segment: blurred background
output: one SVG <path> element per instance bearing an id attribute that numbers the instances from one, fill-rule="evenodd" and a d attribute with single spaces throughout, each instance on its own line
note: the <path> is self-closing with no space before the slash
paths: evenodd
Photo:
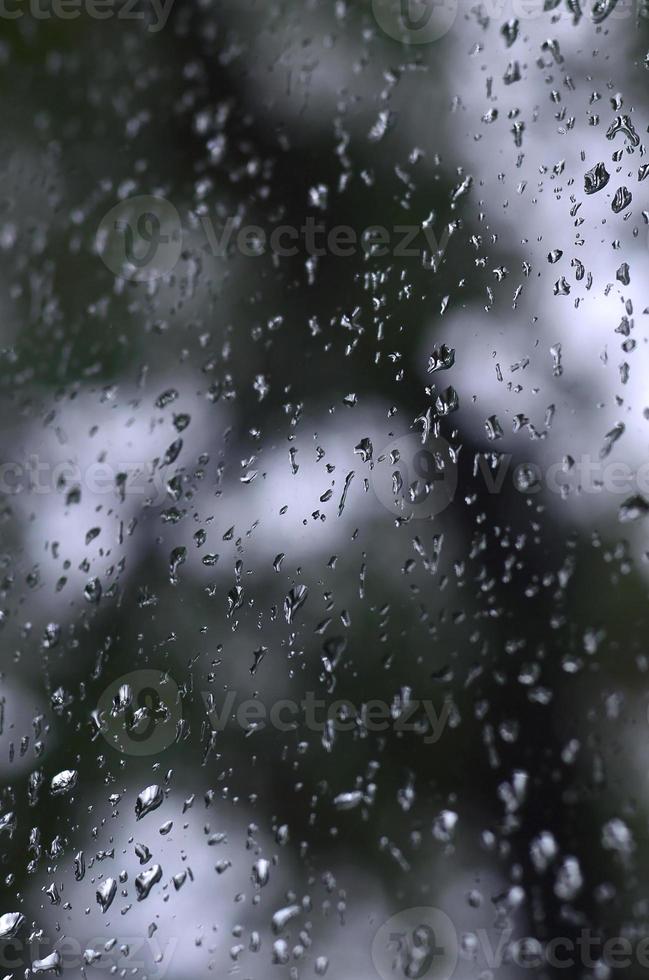
<path id="1" fill-rule="evenodd" d="M 0 16 L 3 188 L 0 215 L 2 450 L 0 664 L 0 966 L 7 977 L 47 971 L 176 979 L 192 976 L 382 978 L 634 977 L 646 970 L 649 909 L 643 869 L 649 856 L 647 759 L 648 419 L 646 156 L 647 19 L 638 3 L 449 3 L 433 40 L 419 37 L 403 4 L 312 0 L 139 3 L 71 8 L 14 2 Z M 459 963 L 437 957 L 413 930 L 430 908 L 449 916 Z M 295 228 L 296 254 L 244 254 L 238 230 Z M 308 222 L 355 232 L 352 254 L 308 247 Z M 394 915 L 407 943 L 379 952 L 377 933 Z M 536 954 L 554 940 L 580 948 L 567 965 Z M 626 964 L 602 954 L 603 943 L 618 938 L 634 946 Z M 261 705 L 262 723 L 242 722 L 235 708 L 250 699 Z M 386 247 L 359 246 L 366 228 L 388 229 Z M 300 705 L 316 698 L 331 723 L 314 725 Z M 289 726 L 267 720 L 281 700 L 291 702 Z M 382 731 L 367 721 L 371 701 L 386 709 Z"/>

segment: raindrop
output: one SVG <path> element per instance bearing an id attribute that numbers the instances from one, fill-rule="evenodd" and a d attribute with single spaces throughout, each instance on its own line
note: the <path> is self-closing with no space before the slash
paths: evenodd
<path id="1" fill-rule="evenodd" d="M 162 789 L 159 785 L 153 784 L 144 789 L 138 796 L 135 805 L 135 811 L 136 819 L 139 820 L 149 813 L 154 811 L 162 804 L 164 797 Z"/>

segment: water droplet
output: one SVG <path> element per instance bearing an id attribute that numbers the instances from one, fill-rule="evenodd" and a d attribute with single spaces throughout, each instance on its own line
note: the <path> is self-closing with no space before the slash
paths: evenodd
<path id="1" fill-rule="evenodd" d="M 591 195 L 603 189 L 608 184 L 610 177 L 603 162 L 599 162 L 584 175 L 584 187 L 586 194 Z"/>
<path id="2" fill-rule="evenodd" d="M 24 916 L 18 912 L 11 912 L 0 915 L 0 940 L 4 940 L 8 938 L 14 938 L 24 922 Z"/>
<path id="3" fill-rule="evenodd" d="M 103 913 L 105 913 L 111 905 L 117 890 L 117 883 L 115 879 L 109 877 L 98 886 L 96 893 L 96 898 L 101 907 Z"/>
<path id="4" fill-rule="evenodd" d="M 137 896 L 137 900 L 141 901 L 147 898 L 153 886 L 161 880 L 162 874 L 162 867 L 158 864 L 154 864 L 151 868 L 137 875 L 135 879 L 135 885 Z"/>
<path id="5" fill-rule="evenodd" d="M 154 811 L 162 804 L 164 797 L 163 791 L 160 786 L 156 784 L 152 784 L 144 789 L 138 796 L 135 805 L 135 811 L 136 819 L 139 820 L 149 813 Z"/>
<path id="6" fill-rule="evenodd" d="M 77 770 L 63 770 L 54 776 L 51 781 L 50 788 L 51 795 L 56 796 L 64 794 L 71 791 L 76 786 L 78 775 Z"/>

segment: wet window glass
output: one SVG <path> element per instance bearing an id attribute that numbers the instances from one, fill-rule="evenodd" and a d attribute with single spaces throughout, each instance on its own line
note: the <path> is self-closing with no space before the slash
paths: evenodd
<path id="1" fill-rule="evenodd" d="M 0 200 L 0 977 L 25 980 L 37 975 L 183 980 L 188 977 L 362 980 L 638 979 L 649 969 L 647 600 L 649 581 L 649 305 L 648 10 L 640 0 L 0 0 L 1 191 Z"/>

